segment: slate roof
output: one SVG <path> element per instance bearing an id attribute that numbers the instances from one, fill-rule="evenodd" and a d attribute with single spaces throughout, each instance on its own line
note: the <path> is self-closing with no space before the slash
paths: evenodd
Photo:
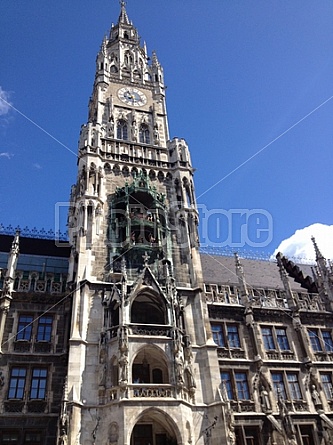
<path id="1" fill-rule="evenodd" d="M 251 287 L 283 290 L 283 285 L 280 276 L 279 270 L 276 262 L 250 259 L 239 259 L 243 267 L 246 281 Z M 221 256 L 217 255 L 201 254 L 201 260 L 203 272 L 203 279 L 206 284 L 219 284 L 238 285 L 238 278 L 236 274 L 235 262 L 235 258 L 230 256 Z M 306 291 L 293 278 L 289 278 L 291 289 L 297 291 Z M 312 275 L 311 267 L 307 265 L 299 265 L 305 275 Z"/>

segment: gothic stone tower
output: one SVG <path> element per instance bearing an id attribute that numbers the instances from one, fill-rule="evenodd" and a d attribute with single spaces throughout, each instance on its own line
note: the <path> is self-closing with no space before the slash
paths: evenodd
<path id="1" fill-rule="evenodd" d="M 67 382 L 64 394 L 63 414 L 59 428 L 60 443 L 79 444 L 148 445 L 221 443 L 224 428 L 223 409 L 219 388 L 220 380 L 215 344 L 212 340 L 206 304 L 204 299 L 197 230 L 198 216 L 195 203 L 192 166 L 188 147 L 184 139 L 169 139 L 163 71 L 155 53 L 149 59 L 145 45 L 141 46 L 137 31 L 128 18 L 124 2 L 117 24 L 112 26 L 109 36 L 103 40 L 96 62 L 96 74 L 89 106 L 89 119 L 80 132 L 77 183 L 72 187 L 69 226 L 72 248 L 69 279 L 73 294 L 73 309 Z"/>

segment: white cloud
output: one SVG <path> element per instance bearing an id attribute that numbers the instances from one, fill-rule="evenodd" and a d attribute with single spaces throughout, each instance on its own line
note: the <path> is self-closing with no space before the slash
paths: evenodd
<path id="1" fill-rule="evenodd" d="M 7 157 L 5 158 L 10 159 L 14 156 L 13 155 L 7 152 L 0 152 L 0 157 Z"/>
<path id="2" fill-rule="evenodd" d="M 315 237 L 316 242 L 321 252 L 326 259 L 333 259 L 333 225 L 327 225 L 319 223 L 315 223 L 307 227 L 298 230 L 290 237 L 282 241 L 274 253 L 273 258 L 279 252 L 291 259 L 297 260 L 297 262 L 312 263 L 315 261 L 315 252 L 311 237 Z"/>
<path id="3" fill-rule="evenodd" d="M 10 96 L 9 92 L 6 91 L 2 89 L 1 85 L 0 88 L 0 116 L 2 116 L 6 115 L 9 111 L 11 107 L 10 99 L 9 96 Z"/>
<path id="4" fill-rule="evenodd" d="M 35 164 L 34 162 L 33 167 L 37 169 L 42 169 L 42 166 L 40 164 L 36 163 Z"/>

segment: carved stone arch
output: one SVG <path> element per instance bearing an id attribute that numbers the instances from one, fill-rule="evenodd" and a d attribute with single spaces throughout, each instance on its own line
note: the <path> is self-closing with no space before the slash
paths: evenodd
<path id="1" fill-rule="evenodd" d="M 124 166 L 122 170 L 122 173 L 124 177 L 128 177 L 130 174 L 130 172 L 128 166 Z"/>
<path id="2" fill-rule="evenodd" d="M 183 177 L 182 181 L 185 192 L 187 205 L 190 207 L 193 203 L 193 191 L 190 183 L 187 177 Z"/>
<path id="3" fill-rule="evenodd" d="M 150 170 L 149 173 L 149 178 L 152 182 L 153 181 L 156 179 L 156 172 L 154 170 Z"/>
<path id="4" fill-rule="evenodd" d="M 89 199 L 87 207 L 91 207 L 93 211 L 95 209 L 95 205 L 94 201 L 90 200 Z"/>
<path id="5" fill-rule="evenodd" d="M 108 163 L 107 162 L 104 166 L 104 170 L 105 174 L 111 174 L 112 170 L 111 165 Z"/>
<path id="6" fill-rule="evenodd" d="M 170 384 L 170 376 L 169 367 L 170 361 L 165 351 L 158 346 L 153 344 L 145 344 L 140 347 L 133 356 L 133 359 L 131 364 L 132 372 L 132 384 Z"/>
<path id="7" fill-rule="evenodd" d="M 131 171 L 132 176 L 135 177 L 138 175 L 138 169 L 135 167 L 133 167 Z"/>
<path id="8" fill-rule="evenodd" d="M 158 439 L 165 443 L 172 445 L 182 444 L 186 442 L 182 440 L 181 433 L 179 429 L 179 420 L 174 419 L 166 412 L 159 408 L 149 408 L 139 413 L 133 423 L 130 427 L 128 432 L 127 443 L 132 444 L 134 441 L 135 436 L 140 430 L 144 431 L 148 434 L 145 438 L 147 443 L 155 443 Z"/>
<path id="9" fill-rule="evenodd" d="M 163 182 L 165 177 L 163 172 L 161 171 L 159 171 L 157 176 L 159 181 L 162 182 Z"/>
<path id="10" fill-rule="evenodd" d="M 173 177 L 171 173 L 169 171 L 166 175 L 166 180 L 168 181 L 172 181 Z"/>
<path id="11" fill-rule="evenodd" d="M 114 63 L 112 63 L 110 67 L 110 72 L 111 74 L 115 74 L 118 73 L 119 69 L 117 65 Z"/>
<path id="12" fill-rule="evenodd" d="M 131 323 L 143 324 L 150 325 L 165 325 L 169 324 L 168 321 L 167 302 L 163 296 L 157 292 L 152 289 L 147 287 L 143 289 L 136 295 L 131 298 L 131 310 L 130 308 Z"/>
<path id="13" fill-rule="evenodd" d="M 119 436 L 119 427 L 117 423 L 116 422 L 112 422 L 109 427 L 108 437 L 109 439 L 109 445 L 114 445 L 118 444 Z"/>
<path id="14" fill-rule="evenodd" d="M 121 113 L 118 118 L 117 123 L 117 133 L 116 135 L 117 139 L 126 140 L 128 140 L 128 121 L 125 117 L 123 113 Z"/>
<path id="15" fill-rule="evenodd" d="M 152 79 L 151 74 L 149 72 L 145 72 L 144 79 L 145 77 L 145 81 L 151 81 Z"/>
<path id="16" fill-rule="evenodd" d="M 120 173 L 120 166 L 117 164 L 115 164 L 113 168 L 113 171 L 114 175 L 118 176 Z"/>
<path id="17" fill-rule="evenodd" d="M 148 121 L 146 116 L 144 115 L 142 115 L 140 120 L 140 124 L 147 125 L 148 125 Z"/>

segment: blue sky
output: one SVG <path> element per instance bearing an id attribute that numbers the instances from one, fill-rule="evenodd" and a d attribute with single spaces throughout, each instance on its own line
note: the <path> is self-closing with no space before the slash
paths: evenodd
<path id="1" fill-rule="evenodd" d="M 332 191 L 333 103 L 333 1 L 310 0 L 276 1 L 246 0 L 127 0 L 127 12 L 151 52 L 155 49 L 163 67 L 167 86 L 167 104 L 171 137 L 183 137 L 188 141 L 195 170 L 196 192 L 202 218 L 201 237 L 204 244 L 225 242 L 226 237 L 218 231 L 220 222 L 227 221 L 227 214 L 233 216 L 232 243 L 242 242 L 244 238 L 239 229 L 247 217 L 243 210 L 263 209 L 258 219 L 254 215 L 249 223 L 264 228 L 269 214 L 273 227 L 265 252 L 273 252 L 283 239 L 290 237 L 295 231 L 316 223 L 333 225 Z M 2 59 L 0 70 L 0 93 L 17 111 L 0 102 L 0 224 L 54 229 L 55 204 L 68 201 L 71 186 L 76 180 L 76 161 L 77 143 L 81 124 L 86 123 L 88 99 L 91 93 L 95 69 L 95 58 L 103 37 L 120 13 L 118 0 L 79 0 L 48 2 L 40 0 L 2 0 L 0 6 L 0 44 Z M 66 218 L 62 214 L 61 229 L 65 230 Z M 258 250 L 252 241 L 246 248 Z"/>

